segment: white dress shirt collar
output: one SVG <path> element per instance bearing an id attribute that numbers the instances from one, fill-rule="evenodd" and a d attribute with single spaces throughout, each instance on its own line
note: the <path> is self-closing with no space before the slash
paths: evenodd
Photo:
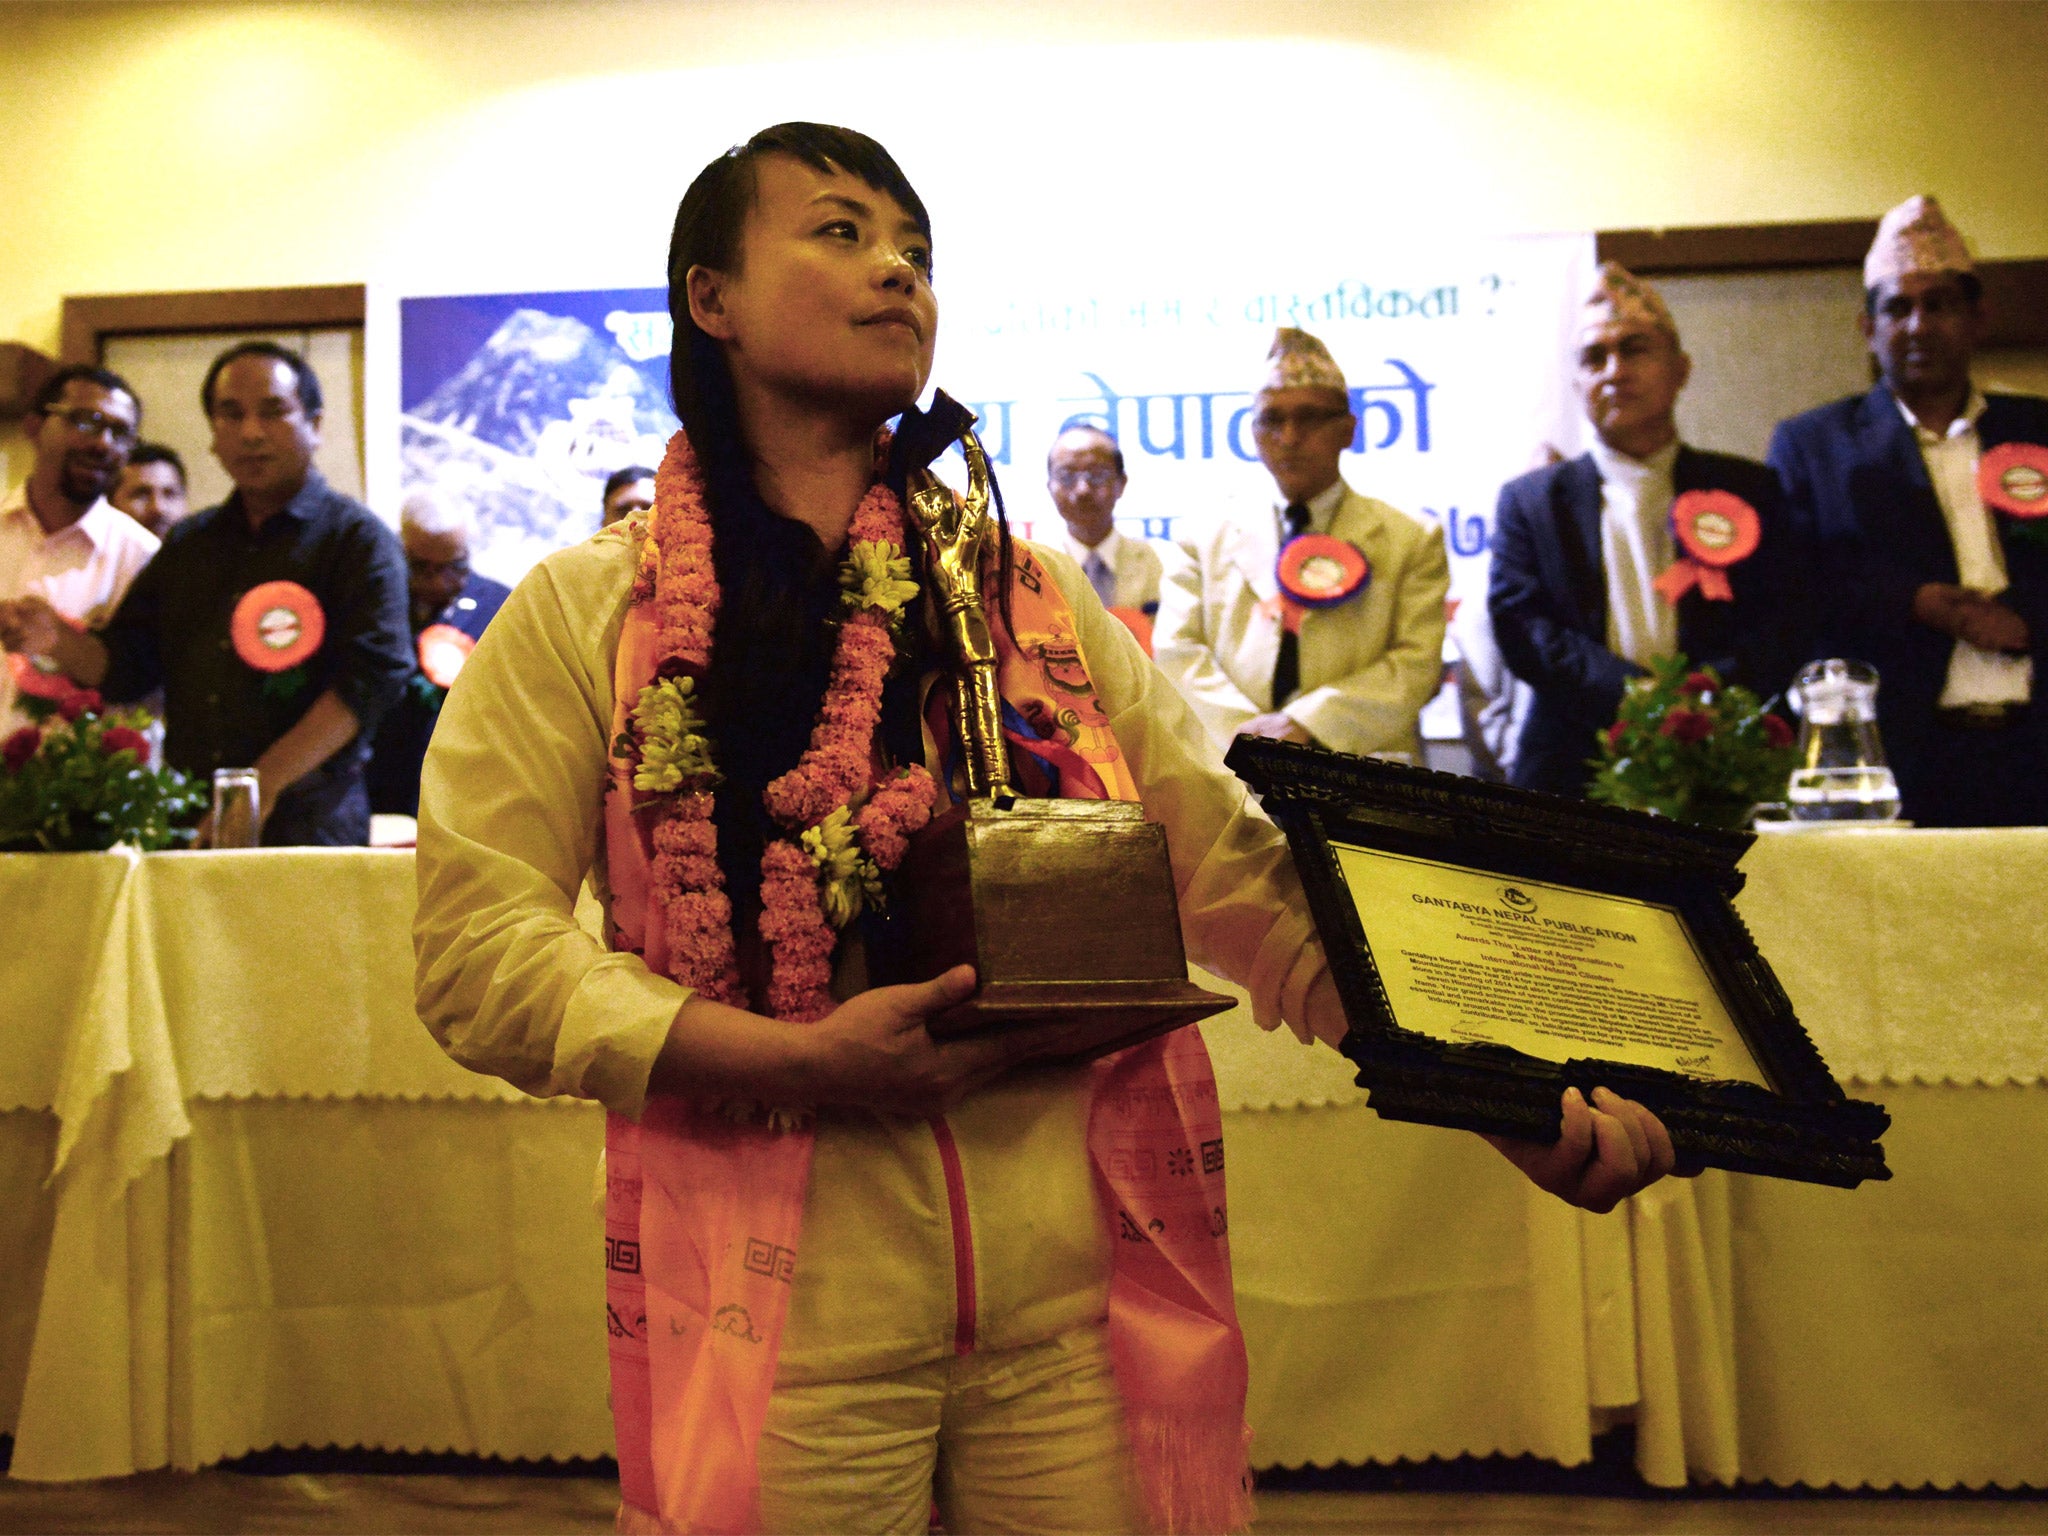
<path id="1" fill-rule="evenodd" d="M 1098 555 L 1112 571 L 1116 569 L 1124 537 L 1114 525 L 1102 541 L 1092 548 L 1075 537 L 1070 527 L 1062 520 L 1060 524 L 1060 543 L 1073 558 L 1084 567 L 1091 552 Z"/>
<path id="2" fill-rule="evenodd" d="M 114 530 L 108 520 L 125 516 L 104 497 L 98 498 L 74 523 L 51 532 L 44 529 L 29 499 L 27 483 L 22 482 L 0 502 L 0 517 L 17 515 L 25 519 L 37 539 L 58 539 L 70 534 L 80 537 L 95 550 L 103 549 Z"/>
<path id="3" fill-rule="evenodd" d="M 1973 384 L 1963 412 L 1949 423 L 1945 431 L 1937 432 L 1923 426 L 1905 403 L 1893 396 L 1902 416 L 1918 441 L 1924 445 L 1937 444 L 1975 431 L 1977 423 L 1988 403 L 1985 396 Z"/>
<path id="4" fill-rule="evenodd" d="M 1643 459 L 1634 458 L 1611 448 L 1596 436 L 1591 443 L 1590 454 L 1604 482 L 1621 482 L 1639 486 L 1655 475 L 1669 481 L 1675 473 L 1675 462 L 1681 446 L 1677 439 Z"/>

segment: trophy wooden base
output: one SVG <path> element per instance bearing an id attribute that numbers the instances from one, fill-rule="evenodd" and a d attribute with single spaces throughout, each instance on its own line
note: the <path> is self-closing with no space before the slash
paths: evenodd
<path id="1" fill-rule="evenodd" d="M 928 1021 L 934 1038 L 951 1039 L 1054 1023 L 1072 1030 L 1056 1059 L 1081 1062 L 1229 1009 L 1233 1000 L 1190 983 L 1164 832 L 1136 803 L 1028 798 L 1001 805 L 973 800 L 936 818 L 911 841 L 896 882 L 908 934 L 898 974 L 878 975 L 880 981 L 923 981 L 961 963 L 975 965 L 980 983 L 974 996 Z"/>

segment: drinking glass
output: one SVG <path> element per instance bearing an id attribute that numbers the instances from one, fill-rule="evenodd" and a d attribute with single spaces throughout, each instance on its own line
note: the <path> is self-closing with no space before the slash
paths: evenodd
<path id="1" fill-rule="evenodd" d="M 212 836 L 211 847 L 215 849 L 240 849 L 257 847 L 260 784 L 258 771 L 253 768 L 218 768 L 213 775 Z"/>

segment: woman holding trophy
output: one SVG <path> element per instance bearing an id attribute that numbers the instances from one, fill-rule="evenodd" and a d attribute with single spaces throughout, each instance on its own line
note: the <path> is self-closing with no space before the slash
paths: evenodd
<path id="1" fill-rule="evenodd" d="M 679 207 L 669 263 L 677 433 L 658 476 L 656 506 L 542 562 L 515 591 L 449 695 L 424 772 L 419 847 L 418 1012 L 454 1058 L 536 1093 L 590 1097 L 607 1105 L 607 1280 L 623 1530 L 924 1531 L 935 1499 L 946 1529 L 1225 1531 L 1248 1522 L 1243 1346 L 1231 1301 L 1220 1114 L 1199 1031 L 1184 1027 L 1087 1062 L 1101 1036 L 1059 1020 L 944 1041 L 925 1026 L 977 992 L 971 967 L 909 985 L 869 986 L 909 944 L 906 849 L 954 801 L 974 795 L 1138 803 L 1166 832 L 1179 920 L 1191 957 L 1247 988 L 1260 1024 L 1335 1043 L 1346 1025 L 1282 837 L 1214 758 L 1198 724 L 1069 559 L 1010 539 L 977 490 L 953 502 L 924 467 L 960 432 L 945 403 L 919 412 L 937 337 L 930 219 L 883 147 L 850 130 L 794 122 L 766 130 L 703 170 Z M 1665 1128 L 1629 1100 L 1570 1092 L 1558 1145 L 1500 1144 L 1533 1180 L 1572 1202 L 1603 1210 L 1672 1169 Z M 571 916 L 586 877 L 606 908 L 602 942 Z M 1041 895 L 1051 923 L 1082 894 L 1050 883 Z"/>

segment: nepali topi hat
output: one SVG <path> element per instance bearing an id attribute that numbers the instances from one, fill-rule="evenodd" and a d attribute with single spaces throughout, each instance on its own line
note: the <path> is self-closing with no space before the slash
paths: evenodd
<path id="1" fill-rule="evenodd" d="M 1269 370 L 1258 388 L 1260 393 L 1285 389 L 1312 388 L 1348 393 L 1345 379 L 1326 346 L 1315 336 L 1296 328 L 1284 327 L 1277 330 L 1268 355 Z"/>
<path id="2" fill-rule="evenodd" d="M 1582 324 L 1589 326 L 1636 322 L 1664 331 L 1676 343 L 1679 335 L 1674 318 L 1662 297 L 1652 285 L 1631 273 L 1617 262 L 1607 261 L 1600 266 L 1585 300 Z"/>
<path id="3" fill-rule="evenodd" d="M 1914 195 L 1885 213 L 1864 263 L 1863 280 L 1867 291 L 1898 280 L 1908 273 L 1972 274 L 1976 270 L 1963 238 L 1932 195 Z"/>

